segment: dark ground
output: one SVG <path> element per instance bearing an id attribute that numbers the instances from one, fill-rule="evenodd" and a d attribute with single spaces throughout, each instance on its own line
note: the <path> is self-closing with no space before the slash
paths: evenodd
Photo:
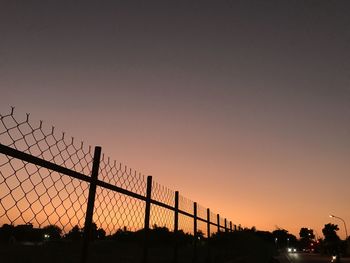
<path id="1" fill-rule="evenodd" d="M 1 263 L 7 263 L 76 263 L 81 261 L 81 243 L 68 241 L 56 241 L 38 245 L 9 244 L 0 246 Z M 89 263 L 105 262 L 136 263 L 142 262 L 143 247 L 138 244 L 116 242 L 112 240 L 95 241 L 90 246 L 88 260 Z M 234 249 L 226 247 L 220 248 L 211 248 L 211 262 L 219 263 L 222 262 L 235 262 L 268 263 L 270 255 L 262 250 L 257 250 L 247 253 L 243 247 Z M 158 263 L 172 262 L 174 251 L 173 246 L 163 245 L 149 247 L 149 262 L 154 263 Z M 193 262 L 193 246 L 182 246 L 179 250 L 179 263 L 188 263 Z M 204 245 L 198 245 L 198 262 L 207 262 L 208 247 Z"/>

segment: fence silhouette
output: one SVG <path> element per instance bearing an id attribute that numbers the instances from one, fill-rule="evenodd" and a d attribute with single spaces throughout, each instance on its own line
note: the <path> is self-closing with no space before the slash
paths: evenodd
<path id="1" fill-rule="evenodd" d="M 104 228 L 109 235 L 125 227 L 132 231 L 145 229 L 145 239 L 143 260 L 147 262 L 147 232 L 152 225 L 164 226 L 176 233 L 180 230 L 195 236 L 200 230 L 206 238 L 219 231 L 235 231 L 237 226 L 213 211 L 194 202 L 154 181 L 152 176 L 145 176 L 140 173 L 112 160 L 101 153 L 101 147 L 86 147 L 83 142 L 78 143 L 72 138 L 68 138 L 64 133 L 58 134 L 54 128 L 44 128 L 42 121 L 35 124 L 27 113 L 21 119 L 15 114 L 14 107 L 9 112 L 0 116 L 0 223 L 24 224 L 29 222 L 38 227 L 51 224 L 59 226 L 65 234 L 76 225 L 84 229 L 84 243 L 82 251 L 82 262 L 86 262 L 88 254 L 89 238 L 93 221 L 100 228 Z"/>

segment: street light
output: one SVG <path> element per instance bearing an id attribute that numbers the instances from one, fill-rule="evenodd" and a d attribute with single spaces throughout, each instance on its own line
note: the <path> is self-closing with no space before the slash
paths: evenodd
<path id="1" fill-rule="evenodd" d="M 343 221 L 346 235 L 345 241 L 346 240 L 348 239 L 348 237 L 347 229 L 345 221 L 341 218 L 334 215 L 329 215 L 329 217 L 334 218 L 341 219 L 339 220 Z"/>

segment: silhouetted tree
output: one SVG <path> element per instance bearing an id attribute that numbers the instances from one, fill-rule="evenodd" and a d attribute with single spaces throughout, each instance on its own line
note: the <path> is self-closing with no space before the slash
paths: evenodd
<path id="1" fill-rule="evenodd" d="M 314 240 L 315 236 L 312 229 L 304 227 L 302 229 L 301 227 L 299 234 L 300 238 L 300 242 L 301 248 L 306 249 L 311 249 L 311 247 L 314 243 L 313 242 L 313 238 Z"/>
<path id="2" fill-rule="evenodd" d="M 315 238 L 315 236 L 312 229 L 308 228 L 301 228 L 299 234 L 300 238 L 307 239 L 309 239 L 310 240 Z"/>
<path id="3" fill-rule="evenodd" d="M 106 233 L 104 229 L 100 228 L 98 229 L 97 230 L 97 239 L 105 239 L 106 235 Z"/>
<path id="4" fill-rule="evenodd" d="M 340 243 L 340 239 L 336 232 L 337 231 L 339 230 L 338 225 L 336 225 L 331 223 L 327 223 L 322 230 L 323 234 L 325 238 L 324 241 L 325 247 L 328 252 L 329 253 L 333 253 L 338 252 Z"/>
<path id="5" fill-rule="evenodd" d="M 277 229 L 272 232 L 272 233 L 276 241 L 276 244 L 278 248 L 285 248 L 287 246 L 288 240 L 289 235 L 287 230 L 280 228 Z"/>
<path id="6" fill-rule="evenodd" d="M 154 224 L 150 232 L 150 239 L 152 242 L 159 243 L 166 243 L 171 241 L 173 237 L 173 235 L 169 230 L 167 227 L 160 227 L 155 224 Z"/>
<path id="7" fill-rule="evenodd" d="M 76 225 L 71 229 L 72 230 L 68 232 L 65 237 L 68 239 L 76 241 L 81 239 L 83 235 L 83 233 L 81 229 L 80 229 L 78 225 Z"/>
<path id="8" fill-rule="evenodd" d="M 136 233 L 134 232 L 129 231 L 125 226 L 123 229 L 119 229 L 110 237 L 113 239 L 117 241 L 127 242 L 132 241 L 136 241 L 137 237 L 138 238 Z"/>
<path id="9" fill-rule="evenodd" d="M 34 228 L 32 224 L 30 223 L 26 223 L 28 224 L 18 225 L 14 227 L 13 241 L 16 242 L 39 242 L 43 240 L 43 229 Z"/>
<path id="10" fill-rule="evenodd" d="M 14 229 L 15 227 L 13 225 L 5 224 L 0 228 L 0 242 L 6 242 L 6 243 L 10 241 L 10 240 L 14 235 Z"/>
<path id="11" fill-rule="evenodd" d="M 326 241 L 331 240 L 329 241 L 338 240 L 340 239 L 336 232 L 336 231 L 340 230 L 339 229 L 338 225 L 332 224 L 333 223 L 329 223 L 325 225 L 326 226 L 322 229 L 323 235 L 324 233 L 325 239 Z"/>
<path id="12" fill-rule="evenodd" d="M 202 240 L 204 239 L 204 235 L 203 231 L 199 230 L 197 230 L 196 237 L 197 239 Z"/>
<path id="13" fill-rule="evenodd" d="M 61 238 L 61 235 L 62 231 L 58 226 L 54 225 L 48 225 L 43 228 L 43 231 L 44 235 L 46 234 L 50 240 L 57 240 Z"/>
<path id="14" fill-rule="evenodd" d="M 191 234 L 187 233 L 186 234 L 183 230 L 179 230 L 176 237 L 178 241 L 178 244 L 183 245 L 185 245 L 191 243 L 193 240 L 193 236 Z"/>
<path id="15" fill-rule="evenodd" d="M 268 231 L 257 231 L 255 232 L 258 237 L 269 243 L 273 243 L 274 241 L 274 237 L 272 233 Z"/>
<path id="16" fill-rule="evenodd" d="M 92 223 L 91 230 L 91 240 L 104 239 L 106 235 L 105 229 L 104 231 L 102 228 L 98 228 L 96 224 L 97 223 Z"/>

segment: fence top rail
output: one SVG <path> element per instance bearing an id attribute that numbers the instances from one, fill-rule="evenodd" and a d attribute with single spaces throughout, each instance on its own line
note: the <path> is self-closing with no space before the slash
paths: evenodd
<path id="1" fill-rule="evenodd" d="M 55 171 L 59 173 L 65 174 L 67 175 L 86 182 L 90 182 L 91 181 L 91 177 L 78 172 L 74 171 L 62 166 L 58 165 L 37 157 L 31 155 L 12 148 L 4 145 L 0 143 L 0 152 L 4 154 L 21 160 L 30 163 Z"/>

